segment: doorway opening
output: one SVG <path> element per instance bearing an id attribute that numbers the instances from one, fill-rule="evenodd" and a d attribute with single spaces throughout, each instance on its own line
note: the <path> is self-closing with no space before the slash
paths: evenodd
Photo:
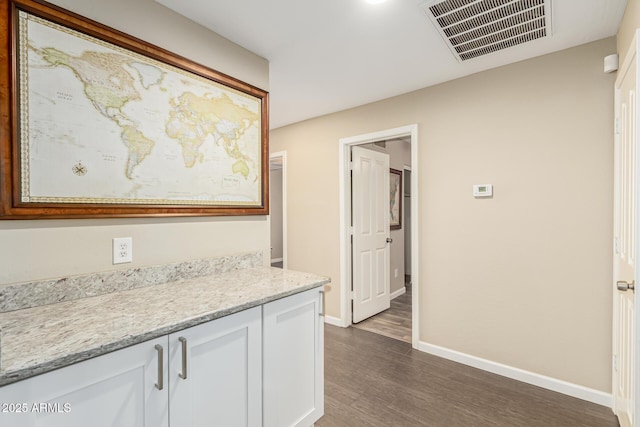
<path id="1" fill-rule="evenodd" d="M 269 173 L 270 225 L 270 266 L 287 269 L 287 253 L 286 208 L 287 204 L 286 197 L 286 151 L 281 151 L 270 155 Z"/>
<path id="2" fill-rule="evenodd" d="M 419 314 L 417 301 L 419 301 L 418 228 L 417 224 L 418 212 L 417 182 L 418 178 L 417 152 L 417 125 L 407 126 L 343 139 L 339 140 L 340 174 L 340 207 L 341 211 L 340 224 L 341 252 L 340 256 L 341 300 L 341 319 L 327 319 L 328 322 L 345 327 L 353 325 L 352 316 L 354 294 L 352 286 L 354 275 L 352 263 L 353 236 L 354 230 L 352 226 L 353 208 L 352 204 L 353 192 L 351 181 L 351 152 L 353 146 L 367 146 L 374 150 L 382 151 L 383 145 L 379 141 L 393 141 L 397 144 L 405 144 L 409 151 L 407 160 L 395 158 L 391 164 L 391 175 L 395 171 L 408 181 L 399 195 L 402 210 L 400 222 L 404 225 L 394 227 L 391 243 L 395 242 L 395 254 L 399 256 L 387 272 L 396 284 L 389 294 L 393 297 L 392 304 L 404 313 L 406 334 L 402 337 L 392 336 L 410 342 L 415 349 L 418 345 L 419 333 Z M 391 335 L 389 328 L 394 329 L 396 320 L 388 318 L 397 315 L 393 310 L 388 310 L 370 323 L 386 323 L 387 332 Z M 408 242 L 409 248 L 407 255 L 410 260 L 405 264 L 404 254 L 405 236 L 408 231 L 409 236 Z M 408 187 L 409 198 L 405 199 L 403 190 Z M 412 170 L 409 175 L 405 175 L 405 166 Z M 411 224 L 407 231 L 407 214 Z M 410 267 L 405 271 L 406 264 Z"/>

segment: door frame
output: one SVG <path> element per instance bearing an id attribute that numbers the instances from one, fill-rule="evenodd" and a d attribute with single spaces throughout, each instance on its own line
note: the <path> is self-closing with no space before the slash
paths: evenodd
<path id="1" fill-rule="evenodd" d="M 282 225 L 283 265 L 283 269 L 287 269 L 288 265 L 287 246 L 287 181 L 287 151 L 280 151 L 269 154 L 269 163 L 273 159 L 282 158 Z M 270 226 L 270 218 L 269 220 L 269 228 Z"/>
<path id="2" fill-rule="evenodd" d="M 412 225 L 411 236 L 411 273 L 413 286 L 412 291 L 412 348 L 418 348 L 419 336 L 419 313 L 418 304 L 420 292 L 419 267 L 419 242 L 418 235 L 419 227 L 417 219 L 419 218 L 418 179 L 419 175 L 418 154 L 418 124 L 404 126 L 340 139 L 338 144 L 339 154 L 340 250 L 340 300 L 341 304 L 340 317 L 336 322 L 328 321 L 343 327 L 349 327 L 352 323 L 350 303 L 351 299 L 351 283 L 352 279 L 351 262 L 350 220 L 351 216 L 350 155 L 351 147 L 382 140 L 404 137 L 410 137 L 412 171 L 411 180 L 412 201 L 411 206 Z"/>

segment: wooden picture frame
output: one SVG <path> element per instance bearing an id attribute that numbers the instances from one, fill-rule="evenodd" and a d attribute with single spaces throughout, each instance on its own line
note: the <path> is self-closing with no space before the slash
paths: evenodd
<path id="1" fill-rule="evenodd" d="M 0 219 L 268 215 L 268 92 L 59 7 L 39 0 L 0 0 L 0 59 L 9 66 L 0 68 Z"/>
<path id="2" fill-rule="evenodd" d="M 390 230 L 402 229 L 402 203 L 403 199 L 402 178 L 402 171 L 390 168 L 390 180 L 389 184 L 390 193 L 389 197 L 390 221 Z"/>

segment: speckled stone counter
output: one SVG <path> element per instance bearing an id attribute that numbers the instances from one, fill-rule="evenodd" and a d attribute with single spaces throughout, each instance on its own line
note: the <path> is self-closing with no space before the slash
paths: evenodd
<path id="1" fill-rule="evenodd" d="M 262 265 L 262 252 L 250 252 L 225 256 L 158 265 L 124 269 L 31 282 L 10 284 L 0 284 L 0 313 L 89 297 L 165 283 L 228 272 Z"/>
<path id="2" fill-rule="evenodd" d="M 221 317 L 326 284 L 330 280 L 322 276 L 268 267 L 253 267 L 229 272 L 178 280 L 171 282 L 35 307 L 0 313 L 0 386 L 62 367 Z"/>

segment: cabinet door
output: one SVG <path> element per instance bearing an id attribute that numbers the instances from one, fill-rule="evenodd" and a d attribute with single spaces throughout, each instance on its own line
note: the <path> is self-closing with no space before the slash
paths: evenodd
<path id="1" fill-rule="evenodd" d="M 2 387 L 0 393 L 0 426 L 25 427 L 113 427 L 168 427 L 167 336 L 149 341 Z M 162 370 L 162 391 L 156 387 L 159 381 L 159 366 Z M 155 349 L 156 344 L 163 349 L 161 365 L 159 360 L 160 352 Z"/>
<path id="2" fill-rule="evenodd" d="M 262 383 L 261 348 L 261 307 L 256 307 L 169 335 L 170 347 L 170 425 L 175 426 L 187 426 L 192 427 L 218 425 L 227 427 L 238 426 L 260 426 L 262 409 L 261 390 Z"/>
<path id="3" fill-rule="evenodd" d="M 323 340 L 324 324 L 320 312 L 321 298 L 320 289 L 314 289 L 266 304 L 263 309 L 263 349 L 264 423 L 264 427 L 310 426 L 324 414 L 324 361 Z"/>

